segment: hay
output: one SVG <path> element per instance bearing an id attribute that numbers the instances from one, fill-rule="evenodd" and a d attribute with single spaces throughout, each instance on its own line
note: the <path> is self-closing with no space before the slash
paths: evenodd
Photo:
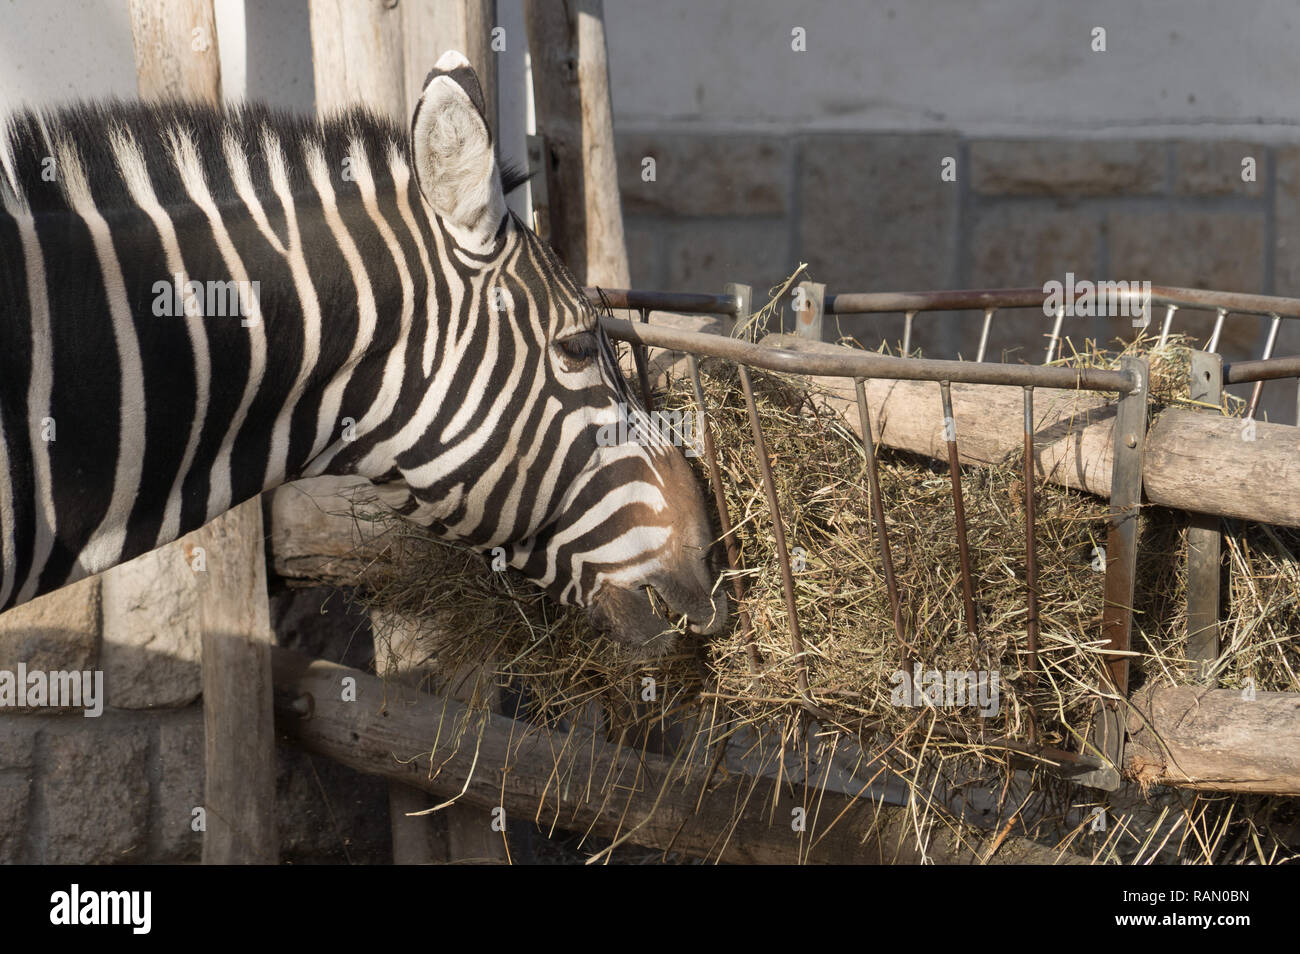
<path id="1" fill-rule="evenodd" d="M 517 713 L 552 725 L 593 724 L 615 742 L 661 748 L 675 730 L 691 757 L 704 757 L 724 737 L 760 750 L 760 761 L 780 760 L 807 744 L 807 711 L 816 711 L 819 739 L 851 739 L 886 759 L 911 786 L 927 824 L 960 825 L 934 793 L 939 776 L 1006 790 L 1013 776 L 1008 754 L 994 739 L 1028 740 L 1031 720 L 1039 742 L 1077 751 L 1091 721 L 1102 667 L 1100 626 L 1104 577 L 1097 557 L 1105 542 L 1105 500 L 1046 484 L 1037 485 L 1040 646 L 1037 680 L 1027 670 L 1022 461 L 962 472 L 980 638 L 965 634 L 950 482 L 946 465 L 882 448 L 877 460 L 910 653 L 926 671 L 997 674 L 998 710 L 983 717 L 977 705 L 898 705 L 906 654 L 896 642 L 868 498 L 864 448 L 839 417 L 819 404 L 804 380 L 755 372 L 755 391 L 790 546 L 796 557 L 795 589 L 805 651 L 808 695 L 800 694 L 769 510 L 734 366 L 706 359 L 703 379 L 731 516 L 740 544 L 745 601 L 763 669 L 750 673 L 746 640 L 738 625 L 706 644 L 689 643 L 674 655 L 648 660 L 594 632 L 581 611 L 556 606 L 510 572 L 491 572 L 484 556 L 433 539 L 374 507 L 358 506 L 358 516 L 392 529 L 396 538 L 371 568 L 361 600 L 382 619 L 419 620 L 432 689 L 482 700 L 492 686 L 524 686 Z M 1055 777 L 1035 771 L 1029 783 L 1042 807 L 1060 803 L 1054 824 L 1034 823 L 1026 833 L 1104 860 L 1274 861 L 1286 856 L 1282 838 L 1259 819 L 1295 834 L 1295 801 L 1264 798 L 1224 799 L 1173 791 L 1133 805 L 1122 830 L 1093 832 L 1078 820 L 1088 812 Z M 1299 692 L 1300 532 L 1224 520 L 1231 579 L 1217 677 L 1224 686 Z M 1144 514 L 1140 543 L 1131 684 L 1194 681 L 1185 656 L 1185 515 L 1150 507 Z M 1176 338 L 1166 346 L 1127 345 L 1151 359 L 1153 404 L 1186 404 L 1188 347 Z M 1067 342 L 1060 364 L 1116 367 L 1118 354 Z M 657 399 L 660 408 L 694 410 L 689 383 L 677 380 Z M 449 682 L 469 672 L 477 682 L 467 688 Z M 707 487 L 704 460 L 694 460 Z"/>

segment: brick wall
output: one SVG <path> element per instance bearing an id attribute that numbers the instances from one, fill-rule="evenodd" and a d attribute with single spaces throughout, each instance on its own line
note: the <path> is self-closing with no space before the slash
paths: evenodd
<path id="1" fill-rule="evenodd" d="M 827 283 L 829 292 L 1037 286 L 1072 271 L 1079 279 L 1148 280 L 1156 284 L 1280 295 L 1300 295 L 1300 146 L 1233 141 L 986 139 L 940 134 L 684 134 L 640 131 L 618 132 L 619 168 L 634 286 L 686 291 L 714 291 L 727 281 L 745 281 L 765 290 L 807 261 L 810 279 Z M 988 355 L 1039 361 L 1051 322 L 1040 314 L 1019 311 L 996 320 Z M 979 315 L 917 318 L 916 343 L 934 357 L 975 354 Z M 1237 316 L 1225 326 L 1221 349 L 1227 359 L 1259 356 L 1267 320 Z M 870 345 L 901 337 L 902 318 L 842 318 L 840 329 Z M 1132 328 L 1125 319 L 1075 319 L 1066 320 L 1065 334 L 1110 340 Z M 1271 420 L 1295 422 L 1295 384 L 1266 385 L 1264 408 Z M 1214 313 L 1181 312 L 1174 330 L 1206 337 Z M 1285 323 L 1275 354 L 1300 354 L 1300 322 Z M 942 181 L 943 158 L 956 159 L 956 181 Z M 1244 157 L 1255 159 L 1255 182 L 1242 179 Z M 644 158 L 655 159 L 655 181 L 643 181 Z"/>

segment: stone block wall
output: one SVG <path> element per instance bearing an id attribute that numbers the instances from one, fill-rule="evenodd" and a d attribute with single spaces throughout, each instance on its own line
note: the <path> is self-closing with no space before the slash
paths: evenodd
<path id="1" fill-rule="evenodd" d="M 1078 279 L 1140 281 L 1205 289 L 1300 296 L 1300 146 L 1224 140 L 1147 140 L 985 139 L 934 133 L 727 134 L 642 131 L 617 131 L 620 180 L 634 286 L 679 291 L 718 291 L 726 281 L 742 281 L 767 290 L 806 261 L 809 279 L 826 283 L 828 292 L 1036 286 L 1073 272 Z M 1021 310 L 996 318 L 988 357 L 1040 361 L 1052 322 L 1040 313 Z M 936 358 L 975 355 L 980 314 L 917 317 L 914 342 Z M 1259 356 L 1268 320 L 1230 316 L 1219 348 L 1227 359 Z M 902 316 L 842 317 L 839 329 L 871 346 L 901 338 Z M 1129 320 L 1072 318 L 1063 329 L 1077 344 L 1087 337 L 1109 341 L 1132 330 Z M 1262 407 L 1270 420 L 1295 423 L 1295 384 L 1268 383 Z M 1214 313 L 1182 311 L 1173 330 L 1205 339 L 1214 323 Z M 1275 354 L 1300 354 L 1300 321 L 1284 322 Z M 940 176 L 947 157 L 955 161 L 955 182 Z M 1253 159 L 1254 181 L 1243 180 L 1243 159 Z M 648 181 L 646 159 L 653 159 L 653 181 Z"/>
<path id="2" fill-rule="evenodd" d="M 81 708 L 0 708 L 0 863 L 183 863 L 199 861 L 203 835 L 192 827 L 194 809 L 203 804 L 204 730 L 195 614 L 183 611 L 190 588 L 173 570 L 157 565 L 162 550 L 0 615 L 0 670 L 85 671 L 102 671 L 105 702 L 101 715 L 87 718 Z M 277 747 L 277 813 L 283 861 L 301 863 L 380 863 L 391 859 L 386 784 L 288 746 Z M 372 647 L 364 615 L 349 613 L 342 596 L 327 589 L 291 590 L 277 586 L 272 594 L 272 615 L 280 643 L 326 658 L 365 667 Z"/>

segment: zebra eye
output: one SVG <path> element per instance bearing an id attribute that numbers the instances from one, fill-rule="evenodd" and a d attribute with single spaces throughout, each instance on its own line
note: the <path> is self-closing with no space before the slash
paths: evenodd
<path id="1" fill-rule="evenodd" d="M 598 343 L 595 333 L 588 331 L 584 331 L 557 341 L 556 344 L 563 354 L 576 361 L 585 363 L 595 357 L 598 352 Z"/>

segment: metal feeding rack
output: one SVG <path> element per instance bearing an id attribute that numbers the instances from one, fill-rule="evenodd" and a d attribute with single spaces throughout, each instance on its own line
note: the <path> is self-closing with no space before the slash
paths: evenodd
<path id="1" fill-rule="evenodd" d="M 1039 671 L 1038 561 L 1035 537 L 1034 388 L 1041 387 L 1116 393 L 1117 399 L 1107 530 L 1102 637 L 1105 665 L 1097 713 L 1082 752 L 1067 751 L 1040 744 L 1031 710 L 1027 740 L 1002 738 L 988 743 L 1035 758 L 1083 784 L 1113 791 L 1119 785 L 1125 732 L 1124 703 L 1127 696 L 1150 369 L 1146 358 L 1123 356 L 1118 370 L 1050 366 L 1058 351 L 1065 308 L 1057 307 L 1043 366 L 984 361 L 992 321 L 999 310 L 1044 308 L 1048 293 L 1036 288 L 826 295 L 823 284 L 801 283 L 794 325 L 799 335 L 820 343 L 824 315 L 904 314 L 903 357 L 851 349 L 808 351 L 650 324 L 650 311 L 730 316 L 741 323 L 752 314 L 752 287 L 729 283 L 720 295 L 631 290 L 586 289 L 589 299 L 608 308 L 640 312 L 640 322 L 605 316 L 600 321 L 611 338 L 630 343 L 647 411 L 654 408 L 646 351 L 650 346 L 685 353 L 703 428 L 704 450 L 751 671 L 758 672 L 760 661 L 745 603 L 738 545 L 728 509 L 699 372 L 699 359 L 708 355 L 736 364 L 771 517 L 789 623 L 790 650 L 798 662 L 797 679 L 805 710 L 822 714 L 808 694 L 807 670 L 785 528 L 748 369 L 853 380 L 866 455 L 871 508 L 899 653 L 910 672 L 913 653 L 908 643 L 885 519 L 866 386 L 868 378 L 937 382 L 944 421 L 952 421 L 952 383 L 1014 385 L 1023 388 L 1027 672 L 1032 687 Z M 1255 383 L 1245 414 L 1253 420 L 1265 381 L 1300 377 L 1300 357 L 1272 357 L 1282 320 L 1300 320 L 1300 299 L 1159 286 L 1140 289 L 1121 284 L 1116 300 L 1150 321 L 1152 306 L 1164 308 L 1159 343 L 1166 343 L 1179 309 L 1215 311 L 1218 316 L 1204 352 L 1193 352 L 1191 398 L 1218 403 L 1224 384 Z M 1218 656 L 1219 535 L 1216 521 L 1194 520 L 1189 541 L 1188 659 L 1208 661 Z M 984 316 L 976 361 L 910 357 L 913 324 L 918 314 L 946 311 L 976 311 Z M 979 636 L 955 427 L 945 427 L 960 566 L 964 625 L 969 634 Z M 1216 351 L 1228 316 L 1264 316 L 1271 322 L 1260 358 L 1224 364 Z"/>

